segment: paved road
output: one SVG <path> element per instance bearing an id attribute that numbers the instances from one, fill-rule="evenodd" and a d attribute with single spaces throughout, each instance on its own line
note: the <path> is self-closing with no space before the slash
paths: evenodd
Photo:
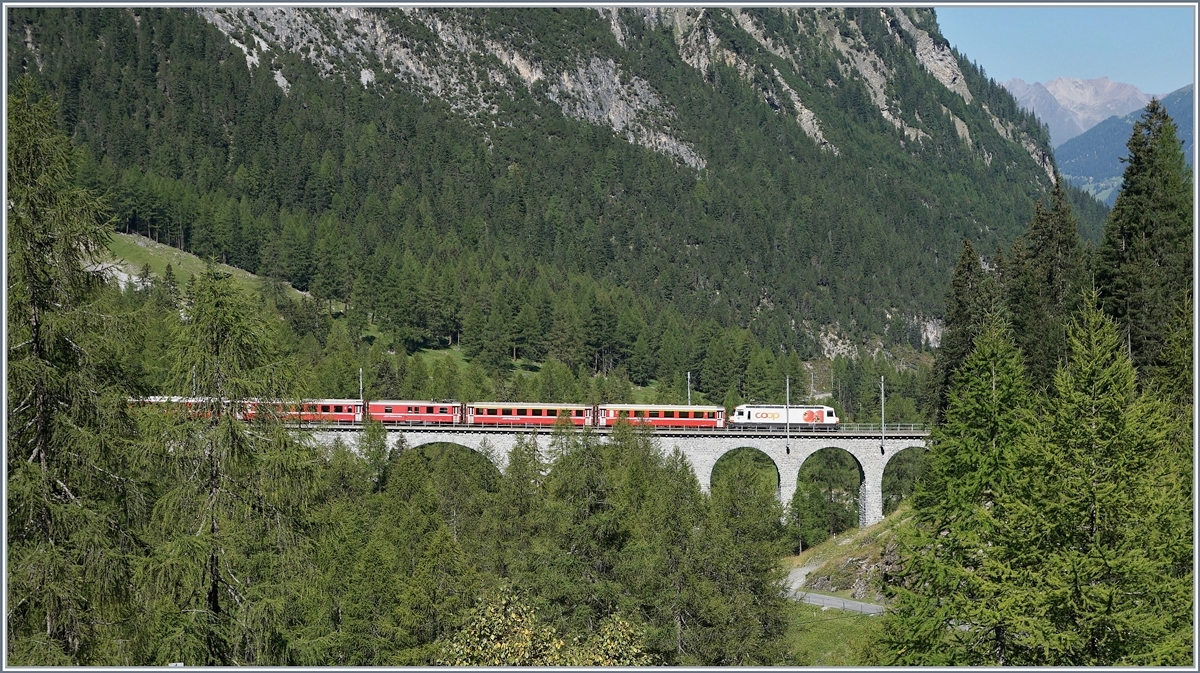
<path id="1" fill-rule="evenodd" d="M 801 591 L 792 593 L 796 599 L 810 604 L 866 614 L 881 614 L 885 611 L 885 607 L 880 605 L 850 600 L 837 597 Z"/>
<path id="2" fill-rule="evenodd" d="M 884 606 L 876 604 L 851 600 L 847 599 L 804 591 L 802 586 L 808 573 L 816 569 L 816 566 L 805 566 L 791 570 L 788 579 L 792 597 L 803 602 L 815 605 L 868 614 L 882 614 L 885 610 Z"/>

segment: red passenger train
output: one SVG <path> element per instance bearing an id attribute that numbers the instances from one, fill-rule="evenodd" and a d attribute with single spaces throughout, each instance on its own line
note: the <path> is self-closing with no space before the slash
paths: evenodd
<path id="1" fill-rule="evenodd" d="M 477 402 L 464 404 L 456 401 L 401 400 L 375 400 L 366 402 L 356 399 L 318 399 L 292 403 L 271 403 L 269 410 L 264 402 L 248 401 L 239 415 L 248 420 L 269 412 L 288 422 L 331 424 L 360 424 L 368 417 L 387 425 L 458 425 L 488 427 L 549 427 L 565 416 L 575 427 L 611 427 L 623 418 L 634 424 L 657 428 L 690 429 L 717 429 L 725 427 L 725 408 L 718 406 L 631 404 L 590 405 L 536 402 Z M 175 403 L 189 407 L 202 405 L 206 400 L 200 398 L 152 397 L 135 401 L 140 404 Z"/>

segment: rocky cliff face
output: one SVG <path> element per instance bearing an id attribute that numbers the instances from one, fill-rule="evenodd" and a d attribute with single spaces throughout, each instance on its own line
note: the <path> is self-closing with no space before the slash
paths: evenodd
<path id="1" fill-rule="evenodd" d="M 197 10 L 246 53 L 249 65 L 272 68 L 283 91 L 289 87 L 272 55 L 290 51 L 316 64 L 324 75 L 378 87 L 384 73 L 413 92 L 446 101 L 455 111 L 483 126 L 491 125 L 498 96 L 509 96 L 515 87 L 558 106 L 566 116 L 609 128 L 628 142 L 653 149 L 695 169 L 704 169 L 709 161 L 677 128 L 676 103 L 665 98 L 652 82 L 629 71 L 619 55 L 597 53 L 581 45 L 552 59 L 537 56 L 531 48 L 480 29 L 473 10 L 260 7 L 256 8 L 213 7 Z M 815 97 L 835 95 L 833 81 L 805 81 L 803 64 L 817 49 L 836 55 L 841 76 L 864 83 L 876 113 L 901 134 L 897 142 L 930 143 L 933 136 L 899 84 L 895 60 L 873 43 L 843 9 L 786 9 L 745 11 L 740 9 L 663 7 L 628 10 L 596 8 L 622 50 L 632 29 L 670 30 L 681 62 L 704 73 L 719 64 L 733 69 L 778 114 L 789 116 L 821 148 L 837 156 L 842 150 L 830 139 Z M 956 56 L 937 32 L 936 21 L 929 10 L 878 9 L 893 46 L 910 54 L 941 85 L 970 104 L 975 100 Z M 1006 141 L 1018 144 L 1050 176 L 1054 175 L 1048 149 L 983 106 L 995 132 Z M 959 139 L 990 165 L 993 152 L 973 141 L 966 122 L 942 106 Z M 757 49 L 778 58 L 769 67 L 753 54 Z"/>

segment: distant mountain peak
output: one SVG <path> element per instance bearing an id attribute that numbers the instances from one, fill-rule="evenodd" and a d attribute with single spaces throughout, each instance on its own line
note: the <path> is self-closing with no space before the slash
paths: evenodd
<path id="1" fill-rule="evenodd" d="M 1131 84 L 1113 81 L 1107 77 L 1088 79 L 1058 77 L 1043 83 L 1029 84 L 1018 78 L 1002 83 L 1025 109 L 1032 111 L 1050 127 L 1052 145 L 1056 147 L 1110 117 L 1124 115 L 1145 105 L 1151 97 Z"/>

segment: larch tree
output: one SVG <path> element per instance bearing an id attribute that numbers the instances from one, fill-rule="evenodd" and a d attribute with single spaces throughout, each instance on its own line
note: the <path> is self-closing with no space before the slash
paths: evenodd
<path id="1" fill-rule="evenodd" d="M 926 479 L 914 496 L 915 527 L 903 545 L 901 567 L 890 589 L 896 599 L 885 621 L 883 641 L 889 651 L 882 663 L 904 665 L 978 665 L 1011 663 L 1012 626 L 1005 595 L 1007 588 L 1003 564 L 1010 551 L 1003 545 L 995 508 L 1013 484 L 1022 447 L 1033 426 L 1033 403 L 1020 352 L 1014 347 L 1007 323 L 993 315 L 987 327 L 975 340 L 974 348 L 954 376 L 944 423 L 931 434 L 930 465 Z"/>
<path id="2" fill-rule="evenodd" d="M 183 318 L 175 339 L 175 388 L 194 399 L 147 419 L 146 442 L 157 457 L 163 492 L 156 502 L 145 535 L 152 553 L 141 569 L 139 583 L 156 646 L 150 660 L 205 664 L 280 663 L 270 646 L 277 633 L 270 622 L 255 623 L 260 600 L 288 580 L 287 564 L 305 541 L 300 525 L 315 483 L 318 453 L 293 435 L 264 405 L 256 405 L 254 400 L 279 401 L 289 392 L 292 365 L 277 352 L 273 325 L 234 284 L 229 276 L 210 268 L 193 281 L 183 302 Z M 253 421 L 246 420 L 249 411 L 258 408 Z"/>
<path id="3" fill-rule="evenodd" d="M 705 499 L 692 469 L 680 451 L 675 449 L 650 476 L 653 485 L 646 500 L 630 521 L 631 539 L 624 552 L 618 558 L 618 572 L 631 591 L 625 602 L 631 611 L 642 616 L 649 624 L 646 634 L 647 646 L 670 663 L 699 662 L 706 639 L 701 617 L 705 607 L 715 600 L 716 586 L 705 574 Z"/>
<path id="4" fill-rule="evenodd" d="M 1055 392 L 1021 470 L 1022 477 L 1001 508 L 1008 514 L 1006 548 L 1013 552 L 1008 575 L 1008 602 L 1020 625 L 1013 664 L 1076 666 L 1131 665 L 1185 665 L 1193 663 L 1193 546 L 1191 520 L 1190 472 L 1180 473 L 1166 405 L 1151 395 L 1138 393 L 1134 367 L 1115 324 L 1097 308 L 1094 293 L 1074 323 L 1068 327 L 1069 361 L 1055 375 Z"/>
<path id="5" fill-rule="evenodd" d="M 714 482 L 710 499 L 704 562 L 709 577 L 720 596 L 706 616 L 709 628 L 703 649 L 705 665 L 745 665 L 774 663 L 781 653 L 779 640 L 785 630 L 784 617 L 785 612 L 784 573 L 777 562 L 784 550 L 781 506 L 776 495 L 775 480 L 761 472 L 748 460 L 735 461 L 728 473 Z"/>
<path id="6" fill-rule="evenodd" d="M 131 449 L 134 431 L 127 412 L 130 392 L 118 367 L 122 342 L 118 321 L 97 311 L 95 300 L 104 280 L 98 267 L 110 235 L 104 205 L 96 196 L 72 184 L 73 158 L 69 139 L 55 127 L 56 107 L 26 76 L 15 80 L 8 100 L 7 193 L 7 587 L 7 663 L 25 665 L 128 665 L 135 662 L 141 638 L 137 612 L 129 591 L 129 578 L 141 548 L 135 529 L 145 514 L 146 486 L 138 452 Z"/>

